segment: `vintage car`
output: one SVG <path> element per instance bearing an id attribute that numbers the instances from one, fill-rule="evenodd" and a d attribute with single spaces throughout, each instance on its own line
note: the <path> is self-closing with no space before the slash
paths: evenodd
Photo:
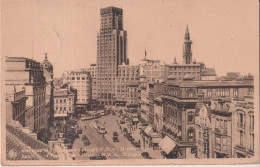
<path id="1" fill-rule="evenodd" d="M 89 160 L 106 160 L 108 158 L 105 156 L 100 155 L 102 154 L 98 154 L 89 158 L 91 159 Z"/>

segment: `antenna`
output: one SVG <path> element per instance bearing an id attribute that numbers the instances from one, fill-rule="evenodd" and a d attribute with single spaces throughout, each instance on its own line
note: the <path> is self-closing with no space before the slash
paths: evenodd
<path id="1" fill-rule="evenodd" d="M 33 60 L 34 50 L 34 40 L 32 38 L 32 58 Z"/>

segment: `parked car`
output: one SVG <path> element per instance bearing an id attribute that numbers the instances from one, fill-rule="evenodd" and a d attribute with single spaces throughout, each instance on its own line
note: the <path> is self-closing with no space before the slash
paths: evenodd
<path id="1" fill-rule="evenodd" d="M 106 160 L 108 158 L 105 156 L 100 155 L 102 154 L 98 154 L 89 158 L 91 159 L 89 160 Z"/>
<path id="2" fill-rule="evenodd" d="M 77 134 L 82 134 L 82 129 L 77 129 Z"/>
<path id="3" fill-rule="evenodd" d="M 120 124 L 125 124 L 125 119 L 121 119 L 120 122 Z"/>
<path id="4" fill-rule="evenodd" d="M 142 152 L 141 155 L 146 159 L 151 159 L 151 157 L 150 157 L 148 152 Z"/>
<path id="5" fill-rule="evenodd" d="M 128 141 L 130 141 L 130 142 L 134 140 L 132 136 L 130 135 L 128 136 L 127 137 Z"/>
<path id="6" fill-rule="evenodd" d="M 86 135 L 82 135 L 82 140 L 88 139 L 87 138 L 87 136 Z"/>
<path id="7" fill-rule="evenodd" d="M 119 142 L 118 136 L 113 136 L 113 142 Z"/>
<path id="8" fill-rule="evenodd" d="M 137 148 L 140 148 L 141 147 L 140 143 L 135 141 L 133 145 Z"/>
<path id="9" fill-rule="evenodd" d="M 89 139 L 87 137 L 84 141 L 84 144 L 85 146 L 90 145 Z"/>
<path id="10" fill-rule="evenodd" d="M 117 132 L 113 132 L 113 136 L 118 136 L 118 133 Z"/>

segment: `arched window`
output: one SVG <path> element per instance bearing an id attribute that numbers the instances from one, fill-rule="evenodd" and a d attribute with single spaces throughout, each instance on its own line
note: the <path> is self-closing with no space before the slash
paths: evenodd
<path id="1" fill-rule="evenodd" d="M 188 123 L 194 123 L 194 113 L 192 112 L 188 112 Z"/>
<path id="2" fill-rule="evenodd" d="M 192 128 L 191 127 L 188 131 L 188 141 L 192 142 L 193 141 L 195 140 L 195 130 Z"/>
<path id="3" fill-rule="evenodd" d="M 193 96 L 193 91 L 191 90 L 189 90 L 188 95 L 189 98 L 192 98 Z"/>

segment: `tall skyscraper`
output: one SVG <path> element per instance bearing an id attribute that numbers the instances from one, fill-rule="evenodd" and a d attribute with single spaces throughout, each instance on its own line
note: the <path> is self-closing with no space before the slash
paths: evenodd
<path id="1" fill-rule="evenodd" d="M 97 99 L 99 103 L 105 105 L 114 103 L 116 94 L 116 78 L 118 74 L 118 65 L 129 64 L 129 60 L 127 56 L 127 32 L 123 28 L 123 10 L 119 8 L 113 7 L 109 7 L 105 8 L 100 9 L 101 19 L 100 31 L 97 36 L 97 67 L 96 65 L 97 73 L 96 77 L 97 81 Z"/>
<path id="2" fill-rule="evenodd" d="M 191 64 L 192 62 L 192 54 L 191 47 L 192 41 L 190 40 L 190 36 L 188 26 L 187 26 L 184 39 L 185 41 L 184 40 L 183 53 L 183 60 L 184 64 Z"/>

